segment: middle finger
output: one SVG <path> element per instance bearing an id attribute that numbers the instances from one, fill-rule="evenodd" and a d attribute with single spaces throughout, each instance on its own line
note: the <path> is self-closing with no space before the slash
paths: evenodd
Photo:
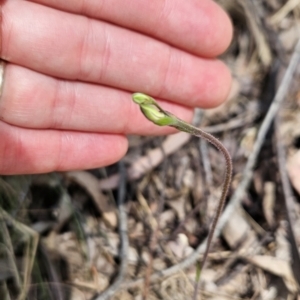
<path id="1" fill-rule="evenodd" d="M 144 35 L 97 20 L 56 10 L 48 7 L 25 1 L 7 1 L 3 7 L 3 49 L 2 58 L 45 74 L 72 80 L 79 80 L 111 86 L 131 91 L 140 91 L 193 106 L 214 106 L 224 99 L 227 93 L 230 77 L 226 67 L 219 61 L 211 59 L 204 59 L 182 51 Z"/>

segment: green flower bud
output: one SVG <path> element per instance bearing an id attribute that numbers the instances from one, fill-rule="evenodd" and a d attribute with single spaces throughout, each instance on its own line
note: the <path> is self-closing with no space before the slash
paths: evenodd
<path id="1" fill-rule="evenodd" d="M 152 97 L 149 96 L 142 93 L 136 93 L 132 95 L 132 98 L 134 102 L 140 105 L 140 108 L 145 117 L 149 120 L 155 124 L 159 126 L 171 126 L 176 124 L 177 122 L 173 115 L 163 110 Z"/>

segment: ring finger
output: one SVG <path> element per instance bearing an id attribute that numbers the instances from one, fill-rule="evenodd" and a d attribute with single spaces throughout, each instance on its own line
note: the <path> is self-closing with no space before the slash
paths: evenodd
<path id="1" fill-rule="evenodd" d="M 48 129 L 71 130 L 91 132 L 97 132 L 117 134 L 166 134 L 172 131 L 169 127 L 158 127 L 146 120 L 139 110 L 139 108 L 131 99 L 131 94 L 127 92 L 117 90 L 113 88 L 82 82 L 61 80 L 12 64 L 7 64 L 4 71 L 5 78 L 2 89 L 2 95 L 0 101 L 0 119 L 5 122 L 15 126 L 36 129 Z M 164 109 L 171 111 L 182 119 L 190 120 L 192 116 L 192 109 L 176 104 L 168 102 L 163 102 Z"/>

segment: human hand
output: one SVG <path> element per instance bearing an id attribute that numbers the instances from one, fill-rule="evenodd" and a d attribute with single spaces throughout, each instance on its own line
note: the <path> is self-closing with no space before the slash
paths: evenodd
<path id="1" fill-rule="evenodd" d="M 117 161 L 127 152 L 126 134 L 166 134 L 173 131 L 166 127 L 158 127 L 148 122 L 131 99 L 132 92 L 143 92 L 160 99 L 166 109 L 186 120 L 191 120 L 193 108 L 197 106 L 205 108 L 217 106 L 224 101 L 229 91 L 231 80 L 229 72 L 225 65 L 214 58 L 228 47 L 232 34 L 231 24 L 226 14 L 211 0 L 196 0 L 186 1 L 174 0 L 132 1 L 68 0 L 7 0 L 2 6 L 2 45 L 1 58 L 6 61 L 0 106 L 0 174 L 23 174 L 100 167 Z"/>

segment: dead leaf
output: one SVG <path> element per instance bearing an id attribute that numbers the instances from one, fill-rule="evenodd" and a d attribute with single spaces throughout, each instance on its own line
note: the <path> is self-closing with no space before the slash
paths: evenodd
<path id="1" fill-rule="evenodd" d="M 244 257 L 246 260 L 270 273 L 282 278 L 285 283 L 286 286 L 289 291 L 294 294 L 298 291 L 299 288 L 295 279 L 293 275 L 292 270 L 290 266 L 290 262 L 270 256 L 266 255 L 256 255 L 252 257 Z"/>
<path id="2" fill-rule="evenodd" d="M 167 201 L 168 205 L 169 206 L 175 211 L 180 221 L 184 220 L 185 216 L 186 216 L 185 207 L 186 202 L 186 198 L 185 196 L 181 196 L 176 199 Z"/>
<path id="3" fill-rule="evenodd" d="M 231 217 L 226 224 L 223 229 L 223 235 L 226 241 L 230 246 L 233 249 L 237 247 L 237 245 L 241 245 L 244 249 L 244 247 L 248 247 L 253 244 L 254 241 L 256 241 L 256 236 L 254 232 L 249 224 L 246 220 L 245 216 L 243 215 L 241 210 L 236 210 L 236 211 Z"/>
<path id="4" fill-rule="evenodd" d="M 98 208 L 100 213 L 101 213 L 106 224 L 115 229 L 117 225 L 117 218 L 116 209 L 114 205 L 110 202 L 109 197 L 105 196 L 101 191 L 98 184 L 98 179 L 91 174 L 85 171 L 73 171 L 66 174 L 75 181 L 86 190 L 93 200 L 95 204 Z"/>
<path id="5" fill-rule="evenodd" d="M 264 214 L 269 226 L 272 228 L 274 225 L 274 214 L 275 194 L 275 184 L 272 182 L 266 182 L 264 186 L 263 208 L 263 210 Z"/>
<path id="6" fill-rule="evenodd" d="M 173 253 L 176 257 L 181 259 L 186 257 L 191 254 L 194 250 L 193 248 L 189 246 L 188 239 L 186 235 L 181 233 L 182 234 L 178 234 L 176 241 L 171 241 L 167 244 Z"/>

